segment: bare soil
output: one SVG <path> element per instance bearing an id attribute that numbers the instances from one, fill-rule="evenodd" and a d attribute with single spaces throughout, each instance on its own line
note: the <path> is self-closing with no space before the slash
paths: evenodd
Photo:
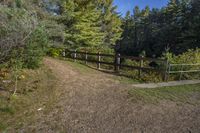
<path id="1" fill-rule="evenodd" d="M 9 129 L 8 132 L 37 133 L 123 133 L 188 133 L 200 133 L 200 106 L 198 105 L 182 104 L 170 101 L 161 101 L 157 104 L 153 104 L 140 102 L 134 102 L 130 100 L 127 91 L 132 88 L 130 84 L 124 84 L 114 79 L 112 75 L 107 74 L 90 69 L 83 71 L 65 62 L 50 58 L 46 58 L 44 62 L 50 68 L 57 79 L 55 92 L 57 96 L 57 99 L 51 109 L 46 110 L 46 107 L 38 107 L 38 110 L 33 111 L 32 114 L 34 118 L 32 117 L 24 123 L 17 129 Z"/>

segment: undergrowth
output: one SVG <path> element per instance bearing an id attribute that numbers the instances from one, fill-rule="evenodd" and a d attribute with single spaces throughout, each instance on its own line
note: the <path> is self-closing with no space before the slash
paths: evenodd
<path id="1" fill-rule="evenodd" d="M 56 95 L 54 85 L 55 87 L 55 78 L 54 76 L 49 69 L 44 66 L 40 68 L 35 70 L 23 70 L 23 74 L 24 78 L 19 81 L 18 88 L 16 95 L 12 95 L 13 88 L 13 84 L 12 82 L 6 85 L 4 85 L 5 89 L 0 94 L 0 132 L 6 131 L 8 129 L 12 127 L 12 129 L 16 129 L 22 127 L 24 122 L 25 124 L 27 121 L 31 121 L 31 118 L 37 110 L 37 109 L 41 107 L 46 109 L 44 110 L 47 111 L 52 108 L 53 105 L 56 99 Z"/>

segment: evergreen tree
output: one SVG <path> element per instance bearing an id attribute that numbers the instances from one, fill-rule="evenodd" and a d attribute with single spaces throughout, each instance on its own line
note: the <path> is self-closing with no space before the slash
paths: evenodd
<path id="1" fill-rule="evenodd" d="M 101 10 L 97 8 L 96 7 L 95 3 L 91 1 L 77 1 L 67 0 L 66 3 L 66 12 L 70 12 L 70 16 L 68 15 L 69 20 L 70 18 L 70 24 L 68 20 L 66 34 L 66 43 L 70 45 L 72 47 L 95 47 L 99 46 L 103 44 L 104 34 L 105 33 L 101 32 L 101 18 L 100 20 L 101 14 Z"/>
<path id="2" fill-rule="evenodd" d="M 169 50 L 175 54 L 181 54 L 189 49 L 193 49 L 200 46 L 199 44 L 200 40 L 200 34 L 198 29 L 200 29 L 200 2 L 195 0 L 194 1 L 186 0 L 170 0 L 167 6 L 160 9 L 153 9 L 151 10 L 147 7 L 141 11 L 137 5 L 134 9 L 134 13 L 130 20 L 129 14 L 125 17 L 122 28 L 123 28 L 122 40 L 120 42 L 121 47 L 121 51 L 124 54 L 139 55 L 142 50 L 146 51 L 147 56 L 153 57 L 154 55 L 161 56 L 164 51 Z M 129 27 L 128 25 L 133 25 Z M 128 24 L 129 21 L 131 24 Z"/>
<path id="3" fill-rule="evenodd" d="M 102 25 L 102 30 L 105 34 L 105 37 L 103 43 L 107 46 L 115 45 L 117 40 L 119 40 L 121 36 L 122 31 L 121 26 L 121 20 L 119 16 L 116 12 L 117 7 L 115 6 L 113 6 L 113 0 L 103 0 L 105 1 L 101 1 L 101 7 L 100 7 L 102 11 L 102 20 L 103 18 Z"/>
<path id="4" fill-rule="evenodd" d="M 132 50 L 133 46 L 133 33 L 134 35 L 132 28 L 133 30 L 133 21 L 130 11 L 127 11 L 126 15 L 125 16 L 122 21 L 122 26 L 123 32 L 121 38 L 121 40 L 119 42 L 120 45 L 118 49 L 117 50 L 123 53 L 125 53 L 129 54 L 131 48 Z"/>
<path id="5" fill-rule="evenodd" d="M 200 47 L 200 30 L 197 29 L 200 29 L 200 1 L 195 1 L 195 0 L 190 3 L 188 2 L 184 3 L 183 8 L 184 6 L 185 15 L 184 13 L 185 17 L 183 22 L 184 26 L 184 32 L 182 32 L 183 40 L 183 46 L 184 44 L 183 50 L 187 50 L 185 49 Z"/>

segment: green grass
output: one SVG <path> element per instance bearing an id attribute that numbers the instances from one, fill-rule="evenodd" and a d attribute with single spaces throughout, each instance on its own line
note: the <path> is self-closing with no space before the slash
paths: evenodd
<path id="1" fill-rule="evenodd" d="M 91 68 L 80 62 L 71 62 L 69 61 L 66 63 L 70 65 L 77 70 L 80 70 L 78 71 L 82 73 L 82 74 L 90 72 L 91 73 L 95 73 L 96 71 L 96 70 Z"/>
<path id="2" fill-rule="evenodd" d="M 117 76 L 113 79 L 120 81 L 120 83 L 125 84 L 131 84 L 140 83 L 140 81 L 132 78 L 130 78 L 123 76 Z"/>
<path id="3" fill-rule="evenodd" d="M 34 112 L 39 108 L 45 106 L 45 111 L 51 110 L 56 100 L 56 91 L 55 87 L 56 83 L 53 81 L 56 81 L 54 76 L 51 71 L 47 68 L 46 67 L 42 67 L 36 70 L 24 70 L 23 74 L 24 74 L 26 78 L 22 80 L 20 80 L 18 86 L 18 90 L 16 96 L 12 96 L 11 92 L 5 95 L 4 93 L 4 95 L 0 93 L 0 132 L 4 131 L 8 128 L 17 129 L 24 125 L 19 123 L 22 123 L 27 122 L 31 122 L 35 114 L 30 112 Z M 13 88 L 12 84 L 7 87 L 9 88 Z"/>
<path id="4" fill-rule="evenodd" d="M 71 66 L 73 70 L 73 67 L 76 71 L 77 70 L 82 74 L 89 73 L 87 72 L 92 73 L 98 72 L 96 70 L 89 67 L 90 66 L 85 65 L 83 61 L 78 61 L 78 59 L 75 63 L 73 59 L 63 58 L 57 58 L 64 61 L 65 61 L 65 63 Z"/>
<path id="5" fill-rule="evenodd" d="M 79 61 L 74 62 L 72 59 L 65 59 L 66 63 L 71 66 L 77 70 L 82 74 L 89 73 L 95 73 L 99 72 L 95 69 L 93 69 L 88 66 L 83 63 L 85 62 Z M 130 78 L 123 76 L 114 76 L 114 80 L 117 80 L 121 82 L 119 83 L 131 84 L 140 82 L 141 81 L 131 78 Z M 94 62 L 93 64 L 88 63 L 88 65 L 94 66 Z M 64 60 L 63 58 L 62 60 Z"/>
<path id="6" fill-rule="evenodd" d="M 6 107 L 0 107 L 0 112 L 5 113 L 12 114 L 10 115 L 14 114 L 14 111 L 12 107 L 4 106 Z"/>
<path id="7" fill-rule="evenodd" d="M 2 123 L 0 123 L 0 131 L 4 131 L 3 130 L 5 131 L 7 126 Z"/>
<path id="8" fill-rule="evenodd" d="M 165 100 L 176 102 L 187 103 L 192 104 L 196 104 L 200 103 L 200 84 L 196 84 L 198 85 L 190 85 L 171 87 L 166 87 L 150 89 L 130 89 L 128 93 L 131 100 L 136 102 L 141 101 L 147 103 L 156 103 L 160 101 Z"/>

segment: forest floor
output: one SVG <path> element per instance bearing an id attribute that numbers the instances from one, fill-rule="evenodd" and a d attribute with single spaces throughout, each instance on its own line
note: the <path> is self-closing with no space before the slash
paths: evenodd
<path id="1" fill-rule="evenodd" d="M 29 105 L 27 110 L 25 106 L 16 116 L 14 114 L 10 119 L 4 118 L 6 120 L 0 120 L 0 128 L 10 133 L 20 132 L 55 133 L 69 133 L 74 132 L 97 133 L 95 132 L 104 133 L 122 133 L 120 132 L 129 133 L 152 133 L 160 132 L 167 133 L 171 132 L 176 133 L 199 133 L 200 129 L 200 84 L 169 88 L 147 89 L 138 89 L 133 87 L 132 83 L 127 83 L 126 79 L 94 70 L 80 64 L 49 58 L 45 58 L 44 63 L 45 65 L 55 77 L 48 81 L 47 84 L 52 86 L 40 95 L 33 105 Z"/>

